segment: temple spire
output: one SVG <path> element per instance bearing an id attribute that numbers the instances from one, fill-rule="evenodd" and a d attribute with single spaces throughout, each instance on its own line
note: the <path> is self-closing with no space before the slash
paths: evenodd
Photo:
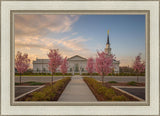
<path id="1" fill-rule="evenodd" d="M 107 32 L 107 44 L 110 44 L 109 39 L 109 29 Z"/>

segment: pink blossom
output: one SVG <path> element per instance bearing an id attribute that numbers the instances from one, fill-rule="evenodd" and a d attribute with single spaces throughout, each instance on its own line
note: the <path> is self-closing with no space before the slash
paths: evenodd
<path id="1" fill-rule="evenodd" d="M 30 59 L 28 59 L 28 54 L 26 54 L 22 55 L 22 53 L 18 51 L 15 59 L 15 67 L 20 74 L 22 74 L 27 71 L 28 67 L 29 69 Z"/>
<path id="2" fill-rule="evenodd" d="M 99 53 L 101 52 L 97 52 L 98 56 L 96 59 L 96 71 L 101 75 L 107 75 L 112 72 L 113 64 L 113 60 L 114 56 L 112 55 L 108 55 L 107 53 L 103 52 Z"/>
<path id="3" fill-rule="evenodd" d="M 136 56 L 133 66 L 134 71 L 140 73 L 144 72 L 145 70 L 145 62 L 142 62 L 141 60 L 141 56 L 139 55 L 137 56 Z"/>
<path id="4" fill-rule="evenodd" d="M 91 76 L 94 71 L 94 59 L 92 58 L 88 58 L 86 69 L 88 72 L 89 74 L 90 72 Z"/>
<path id="5" fill-rule="evenodd" d="M 66 56 L 63 60 L 60 68 L 61 68 L 61 71 L 63 75 L 66 73 L 67 73 L 68 65 L 67 58 Z"/>
<path id="6" fill-rule="evenodd" d="M 53 83 L 53 75 L 56 71 L 59 66 L 61 65 L 62 59 L 61 55 L 58 53 L 58 49 L 50 49 L 50 51 L 48 55 L 49 59 L 48 65 L 50 66 L 48 67 L 49 69 L 52 73 L 52 80 L 51 80 Z"/>
<path id="7" fill-rule="evenodd" d="M 49 66 L 49 70 L 53 73 L 55 73 L 57 68 L 61 65 L 62 59 L 61 55 L 59 54 L 57 49 L 50 49 L 50 51 L 48 55 L 49 59 L 49 64 L 48 62 Z"/>
<path id="8" fill-rule="evenodd" d="M 21 55 L 23 54 L 19 51 L 18 50 L 15 60 L 15 67 L 20 75 L 20 84 L 21 82 L 21 74 L 22 74 L 27 71 L 27 70 L 29 67 L 30 63 L 30 59 L 28 58 L 28 54 Z"/>
<path id="9" fill-rule="evenodd" d="M 107 75 L 112 72 L 113 64 L 114 57 L 111 53 L 110 55 L 104 52 L 97 52 L 98 56 L 96 59 L 96 63 L 95 67 L 96 65 L 96 70 L 102 77 L 102 82 L 103 84 L 103 79 L 105 75 Z"/>

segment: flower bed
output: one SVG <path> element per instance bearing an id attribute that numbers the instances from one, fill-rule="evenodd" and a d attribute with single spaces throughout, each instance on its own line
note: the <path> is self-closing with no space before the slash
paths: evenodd
<path id="1" fill-rule="evenodd" d="M 68 77 L 62 79 L 58 81 L 57 80 L 54 84 L 53 82 L 53 87 L 52 84 L 48 84 L 44 87 L 39 90 L 38 90 L 23 97 L 17 100 L 18 101 L 57 101 L 63 91 L 71 79 L 72 78 Z"/>
<path id="2" fill-rule="evenodd" d="M 92 78 L 86 77 L 83 78 L 84 80 L 87 84 L 99 102 L 100 101 L 130 101 L 130 100 L 127 96 L 122 93 L 121 94 L 117 93 L 117 91 L 112 88 L 109 88 L 104 86 L 99 82 Z M 136 101 L 138 100 L 133 100 Z"/>

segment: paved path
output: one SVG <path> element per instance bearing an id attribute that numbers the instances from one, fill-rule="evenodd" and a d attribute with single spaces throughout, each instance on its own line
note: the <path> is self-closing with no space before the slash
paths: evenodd
<path id="1" fill-rule="evenodd" d="M 91 91 L 83 80 L 80 76 L 73 76 L 71 80 L 63 92 L 58 101 L 61 102 L 92 102 L 96 101 L 95 102 L 97 101 L 94 95 L 93 95 Z"/>

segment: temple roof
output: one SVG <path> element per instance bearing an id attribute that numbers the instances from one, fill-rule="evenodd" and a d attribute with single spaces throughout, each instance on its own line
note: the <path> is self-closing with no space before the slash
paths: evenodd
<path id="1" fill-rule="evenodd" d="M 105 44 L 110 44 L 109 39 L 109 29 L 107 32 L 107 43 Z"/>

